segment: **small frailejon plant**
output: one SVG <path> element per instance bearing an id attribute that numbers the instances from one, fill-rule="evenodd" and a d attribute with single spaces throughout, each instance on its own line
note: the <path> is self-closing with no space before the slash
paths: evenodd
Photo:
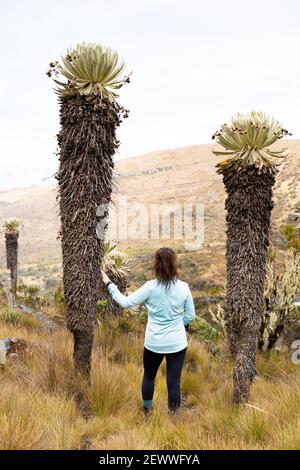
<path id="1" fill-rule="evenodd" d="M 5 235 L 6 253 L 6 259 L 7 267 L 10 271 L 11 283 L 11 290 L 13 295 L 16 296 L 17 287 L 18 265 L 18 247 L 19 229 L 21 226 L 21 220 L 14 218 L 10 218 L 5 221 L 3 226 Z"/>
<path id="2" fill-rule="evenodd" d="M 126 277 L 128 273 L 129 269 L 129 256 L 125 252 L 118 249 L 117 244 L 110 241 L 106 241 L 104 246 L 103 269 L 110 274 L 113 278 L 118 279 Z"/>
<path id="3" fill-rule="evenodd" d="M 106 241 L 104 245 L 104 254 L 102 264 L 102 269 L 106 272 L 109 277 L 118 287 L 122 293 L 126 292 L 128 282 L 129 262 L 129 256 L 123 251 L 117 248 L 117 243 L 110 241 Z M 108 292 L 106 287 L 101 281 L 100 286 L 100 298 L 106 301 L 106 303 L 103 309 L 103 314 L 110 316 L 113 315 L 121 315 L 123 309 L 119 306 L 116 303 Z"/>
<path id="4" fill-rule="evenodd" d="M 6 220 L 5 221 L 3 227 L 5 231 L 5 232 L 14 233 L 18 232 L 21 225 L 22 224 L 20 220 L 16 218 L 10 218 Z"/>

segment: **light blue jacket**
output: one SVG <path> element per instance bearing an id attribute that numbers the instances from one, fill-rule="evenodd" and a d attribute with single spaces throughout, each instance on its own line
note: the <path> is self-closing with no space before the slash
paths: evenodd
<path id="1" fill-rule="evenodd" d="M 127 296 L 123 295 L 114 283 L 109 284 L 108 289 L 113 298 L 121 307 L 126 308 L 141 304 L 145 304 L 148 312 L 148 319 L 145 337 L 145 347 L 151 351 L 159 353 L 171 353 L 179 351 L 187 347 L 187 340 L 185 326 L 195 319 L 195 310 L 192 296 L 188 283 L 178 280 L 170 283 L 169 288 L 154 279 L 147 282 L 135 292 Z"/>

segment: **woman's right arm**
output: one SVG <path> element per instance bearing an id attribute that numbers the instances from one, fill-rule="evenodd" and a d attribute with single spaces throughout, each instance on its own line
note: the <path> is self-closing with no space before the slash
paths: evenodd
<path id="1" fill-rule="evenodd" d="M 189 286 L 188 288 L 188 293 L 187 297 L 185 301 L 184 308 L 184 314 L 183 319 L 185 327 L 186 326 L 192 321 L 196 318 L 194 303 L 191 292 Z"/>

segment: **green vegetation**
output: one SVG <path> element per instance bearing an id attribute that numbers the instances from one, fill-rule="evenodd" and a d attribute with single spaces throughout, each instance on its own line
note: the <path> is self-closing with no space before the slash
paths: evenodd
<path id="1" fill-rule="evenodd" d="M 18 310 L 7 307 L 0 307 L 0 321 L 8 325 L 13 325 L 11 326 L 15 327 L 36 328 L 40 326 L 39 321 L 29 314 L 25 314 Z"/>
<path id="2" fill-rule="evenodd" d="M 17 296 L 18 301 L 36 309 L 41 307 L 47 304 L 47 300 L 42 294 L 42 290 L 40 285 L 36 284 L 27 285 L 23 284 L 19 284 L 21 285 L 18 285 Z"/>
<path id="3" fill-rule="evenodd" d="M 290 250 L 295 254 L 300 253 L 300 227 L 296 227 L 295 225 L 289 224 L 285 226 L 284 231 L 285 238 L 286 242 L 286 249 Z"/>
<path id="4" fill-rule="evenodd" d="M 218 338 L 219 334 L 219 332 L 209 323 L 205 320 L 200 318 L 196 318 L 193 322 L 191 322 L 189 326 L 188 331 L 198 339 L 201 341 L 212 342 L 216 342 Z"/>

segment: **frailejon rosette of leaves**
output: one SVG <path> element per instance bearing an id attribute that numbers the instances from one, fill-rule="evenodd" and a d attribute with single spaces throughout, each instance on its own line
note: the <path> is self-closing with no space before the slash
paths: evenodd
<path id="1" fill-rule="evenodd" d="M 3 227 L 5 231 L 5 233 L 18 233 L 21 226 L 21 221 L 18 219 L 14 218 L 10 218 L 6 220 L 5 221 Z"/>
<path id="2" fill-rule="evenodd" d="M 129 271 L 129 259 L 128 255 L 124 252 L 117 249 L 117 244 L 110 241 L 106 241 L 104 245 L 104 251 L 103 266 L 102 264 L 103 269 L 116 279 L 118 279 L 126 277 Z"/>
<path id="3" fill-rule="evenodd" d="M 110 101 L 114 101 L 118 96 L 115 91 L 119 89 L 125 84 L 129 82 L 129 78 L 131 74 L 121 77 L 125 67 L 125 63 L 119 59 L 117 52 L 111 48 L 100 44 L 88 43 L 77 44 L 75 49 L 68 50 L 66 55 L 61 57 L 61 63 L 57 61 L 50 63 L 50 68 L 47 75 L 53 78 L 56 85 L 55 91 L 59 98 L 62 99 L 78 95 L 100 95 L 101 98 L 106 98 Z"/>
<path id="4" fill-rule="evenodd" d="M 214 151 L 214 155 L 229 157 L 217 164 L 217 169 L 218 173 L 223 173 L 224 171 L 236 168 L 238 170 L 250 166 L 254 166 L 258 168 L 259 172 L 271 169 L 275 166 L 276 159 L 285 157 L 289 154 L 288 149 L 284 148 L 276 150 L 270 148 L 276 141 L 288 135 L 293 135 L 284 128 L 280 122 L 262 112 L 254 112 L 245 114 L 239 113 L 232 118 L 231 125 L 223 124 L 220 130 L 215 133 L 212 138 L 226 150 L 224 151 Z"/>

